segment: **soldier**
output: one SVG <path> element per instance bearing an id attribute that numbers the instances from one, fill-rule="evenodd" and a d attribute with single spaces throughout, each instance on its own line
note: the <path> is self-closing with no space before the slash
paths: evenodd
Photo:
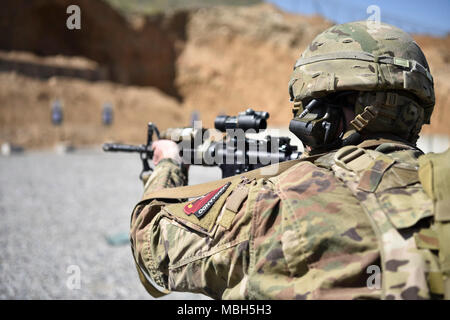
<path id="1" fill-rule="evenodd" d="M 150 294 L 157 297 L 172 291 L 201 293 L 216 299 L 417 299 L 441 298 L 449 292 L 449 222 L 448 195 L 426 186 L 420 181 L 440 178 L 433 169 L 445 162 L 434 162 L 434 158 L 422 158 L 420 171 L 418 158 L 423 154 L 415 145 L 422 125 L 429 122 L 435 102 L 433 82 L 426 59 L 421 50 L 411 37 L 398 28 L 385 24 L 372 28 L 364 21 L 333 26 L 317 36 L 296 62 L 288 87 L 295 114 L 289 128 L 306 144 L 306 150 L 301 159 L 279 164 L 278 175 L 264 176 L 255 171 L 204 185 L 176 188 L 186 184 L 186 177 L 181 169 L 177 146 L 171 141 L 163 140 L 153 143 L 155 170 L 146 182 L 144 196 L 133 212 L 131 224 L 131 238 L 133 253 L 141 280 Z M 198 196 L 190 201 L 185 198 Z"/>

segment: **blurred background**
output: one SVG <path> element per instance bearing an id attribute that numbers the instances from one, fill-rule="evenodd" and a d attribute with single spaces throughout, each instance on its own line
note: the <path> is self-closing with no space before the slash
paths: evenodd
<path id="1" fill-rule="evenodd" d="M 317 34 L 336 23 L 368 19 L 367 7 L 377 5 L 380 9 L 381 21 L 395 25 L 411 33 L 426 54 L 435 81 L 436 105 L 430 124 L 423 127 L 419 145 L 425 152 L 446 150 L 449 146 L 450 116 L 447 105 L 450 92 L 450 3 L 446 0 L 413 1 L 333 0 L 2 0 L 0 14 L 0 217 L 0 299 L 149 299 L 139 283 L 126 238 L 130 213 L 143 190 L 137 177 L 141 166 L 137 155 L 102 154 L 100 146 L 105 140 L 144 144 L 148 120 L 156 123 L 160 129 L 189 125 L 192 118 L 201 119 L 205 127 L 212 127 L 215 116 L 221 113 L 233 115 L 249 107 L 270 112 L 269 125 L 285 134 L 291 115 L 287 85 L 293 65 L 306 46 Z M 218 178 L 221 172 L 213 169 L 203 170 L 193 167 L 191 184 Z M 80 270 L 80 287 L 71 285 L 73 270 Z M 196 299 L 204 296 L 173 294 L 168 299 Z M 72 15 L 78 12 L 71 5 L 79 6 L 79 20 Z"/>

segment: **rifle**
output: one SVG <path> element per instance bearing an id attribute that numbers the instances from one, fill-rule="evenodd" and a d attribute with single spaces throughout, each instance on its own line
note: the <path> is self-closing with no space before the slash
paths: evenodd
<path id="1" fill-rule="evenodd" d="M 193 127 L 179 128 L 172 128 L 160 133 L 155 124 L 149 122 L 147 128 L 147 144 L 135 145 L 112 143 L 105 143 L 102 148 L 106 152 L 135 152 L 140 154 L 143 168 L 140 177 L 145 173 L 152 170 L 148 161 L 153 158 L 152 142 L 155 133 L 158 139 L 168 139 L 178 143 L 180 150 L 180 156 L 183 161 L 183 167 L 187 169 L 187 165 L 217 166 L 221 169 L 223 178 L 235 175 L 262 167 L 269 164 L 291 160 L 298 158 L 301 154 L 295 145 L 290 145 L 290 137 L 275 137 L 267 135 L 264 139 L 253 139 L 246 137 L 247 133 L 257 133 L 267 128 L 268 112 L 247 109 L 236 116 L 218 115 L 214 122 L 215 129 L 210 129 Z"/>

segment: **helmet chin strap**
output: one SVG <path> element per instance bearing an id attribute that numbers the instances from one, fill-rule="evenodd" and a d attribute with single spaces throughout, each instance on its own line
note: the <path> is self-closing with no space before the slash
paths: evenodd
<path id="1" fill-rule="evenodd" d="M 347 131 L 345 120 L 344 123 L 344 128 L 343 132 L 345 132 L 340 140 L 342 146 L 351 145 L 355 145 L 361 142 L 362 138 L 361 131 L 372 121 L 378 117 L 379 111 L 379 107 L 370 106 L 366 106 L 364 110 L 361 114 L 357 114 L 354 119 L 350 121 L 350 125 L 355 129 Z"/>
<path id="2" fill-rule="evenodd" d="M 372 121 L 378 116 L 379 112 L 379 108 L 372 106 L 366 106 L 364 110 L 361 114 L 357 114 L 354 119 L 350 121 L 350 125 L 355 129 L 347 131 L 345 120 L 344 121 L 344 128 L 343 132 L 342 137 L 339 138 L 340 143 L 340 147 L 348 145 L 355 145 L 361 142 L 362 138 L 361 131 Z"/>
<path id="3" fill-rule="evenodd" d="M 350 125 L 354 128 L 347 131 L 346 120 L 343 120 L 344 126 L 343 132 L 339 138 L 340 146 L 353 145 L 360 143 L 362 139 L 362 135 L 361 132 L 364 128 L 368 126 L 370 122 L 377 118 L 379 111 L 379 107 L 370 106 L 366 106 L 361 114 L 357 114 L 354 119 L 350 121 Z"/>
<path id="4" fill-rule="evenodd" d="M 366 106 L 363 112 L 359 114 L 357 114 L 355 118 L 352 120 L 350 122 L 354 129 L 360 132 L 372 121 L 377 118 L 377 117 L 379 113 L 379 108 L 374 106 Z"/>

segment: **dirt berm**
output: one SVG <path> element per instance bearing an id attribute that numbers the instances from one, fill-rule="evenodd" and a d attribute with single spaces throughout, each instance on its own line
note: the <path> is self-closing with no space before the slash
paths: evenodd
<path id="1" fill-rule="evenodd" d="M 145 123 L 152 120 L 162 128 L 187 125 L 192 111 L 197 109 L 205 126 L 212 126 L 214 117 L 219 113 L 235 114 L 249 107 L 271 112 L 269 124 L 274 126 L 287 125 L 291 116 L 287 85 L 293 64 L 307 44 L 320 32 L 333 24 L 318 16 L 309 17 L 285 13 L 271 5 L 265 4 L 246 7 L 218 7 L 184 10 L 151 16 L 123 16 L 101 0 L 72 1 L 68 0 L 7 0 L 2 2 L 0 48 L 0 143 L 6 141 L 30 147 L 50 146 L 59 140 L 67 140 L 77 145 L 96 144 L 108 139 L 137 143 L 145 141 Z M 450 37 L 440 38 L 415 36 L 428 58 L 435 81 L 437 103 L 431 126 L 423 128 L 427 132 L 450 134 L 450 115 L 445 108 L 449 88 Z M 71 4 L 78 4 L 81 9 L 81 30 L 69 30 L 66 26 L 66 8 Z M 62 102 L 64 111 L 64 124 L 59 127 L 52 127 L 50 119 L 51 104 L 56 98 Z M 112 103 L 115 112 L 113 125 L 108 127 L 101 126 L 101 107 L 106 102 Z"/>

